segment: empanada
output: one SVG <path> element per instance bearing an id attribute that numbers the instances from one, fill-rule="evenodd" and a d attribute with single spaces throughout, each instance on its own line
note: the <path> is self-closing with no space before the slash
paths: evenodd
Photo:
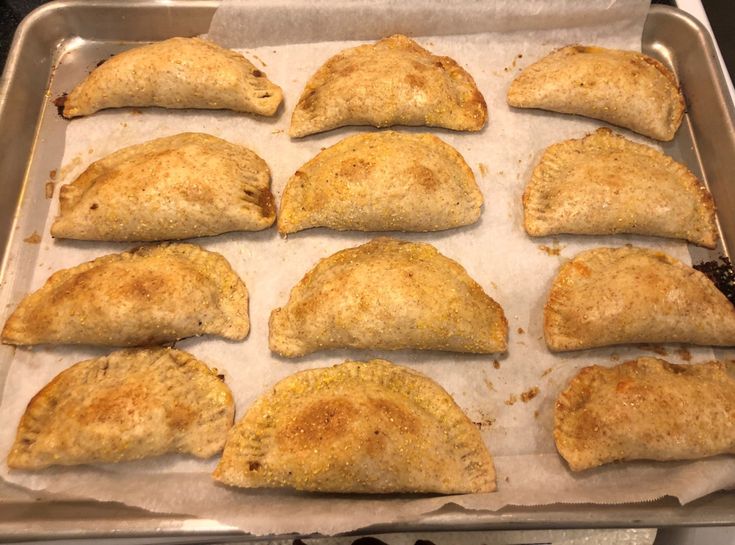
<path id="1" fill-rule="evenodd" d="M 523 197 L 526 230 L 532 237 L 563 233 L 598 235 L 620 233 L 632 233 L 685 239 L 693 243 L 715 249 L 718 240 L 714 202 L 709 192 L 686 167 L 653 148 L 630 141 L 604 127 L 581 139 L 565 141 L 548 147 L 534 171 Z"/>
<path id="2" fill-rule="evenodd" d="M 287 184 L 282 197 L 278 223 L 279 233 L 286 234 L 313 227 L 322 226 L 340 230 L 385 231 L 436 231 L 474 223 L 480 216 L 483 199 L 471 169 L 456 150 L 433 135 L 401 133 L 386 131 L 351 136 L 323 151 L 296 171 Z"/>
<path id="3" fill-rule="evenodd" d="M 54 465 L 68 465 L 135 460 L 167 453 L 186 453 L 201 458 L 207 458 L 219 452 L 223 447 L 234 417 L 234 402 L 229 389 L 215 372 L 186 352 L 162 348 L 117 351 L 107 356 L 81 362 L 60 373 L 31 400 L 19 424 L 16 439 L 8 457 L 8 465 L 13 468 L 38 470 Z"/>
<path id="4" fill-rule="evenodd" d="M 722 292 L 703 274 L 662 252 L 634 247 L 618 248 L 600 248 L 582 252 L 562 266 L 553 283 L 544 312 L 544 333 L 547 345 L 552 351 L 573 350 L 627 343 L 662 343 L 675 342 L 702 345 L 735 346 L 735 309 Z"/>
<path id="5" fill-rule="evenodd" d="M 483 353 L 504 352 L 507 346 L 507 322 L 502 309 L 467 273 L 460 264 L 442 255 L 430 244 L 405 242 L 388 238 L 379 238 L 361 246 L 344 250 L 322 260 L 292 289 L 287 306 L 273 310 L 270 318 L 269 344 L 272 351 L 287 357 L 301 356 L 320 350 L 338 348 L 446 350 L 456 352 Z"/>
<path id="6" fill-rule="evenodd" d="M 575 114 L 602 120 L 659 140 L 668 141 L 672 140 L 682 120 L 685 109 L 685 102 L 673 73 L 657 60 L 634 51 L 625 51 L 592 46 L 571 45 L 555 51 L 523 70 L 514 80 L 509 89 L 507 99 L 510 106 L 525 108 L 536 108 L 571 114 Z"/>
<path id="7" fill-rule="evenodd" d="M 274 115 L 283 99 L 282 91 L 242 55 L 203 39 L 178 37 L 131 49 L 114 56 L 93 70 L 65 99 L 63 115 L 68 118 L 90 115 L 105 108 L 157 106 L 167 108 L 226 109 L 268 116 Z"/>
<path id="8" fill-rule="evenodd" d="M 171 244 L 145 247 L 118 254 L 107 255 L 86 263 L 54 273 L 40 289 L 24 298 L 7 321 L 2 332 L 2 341 L 7 344 L 26 345 L 46 343 L 130 346 L 160 343 L 203 334 L 210 334 L 238 340 L 245 338 L 249 332 L 248 293 L 244 284 L 221 255 L 190 244 Z"/>
<path id="9" fill-rule="evenodd" d="M 237 230 L 252 231 L 268 228 L 275 221 L 275 204 L 270 189 L 270 171 L 267 165 L 257 154 L 246 148 L 209 135 L 197 133 L 183 133 L 154 140 L 122 149 L 90 165 L 73 183 L 63 186 L 60 191 L 60 213 L 50 230 L 53 237 L 92 240 L 137 241 L 167 240 L 214 235 Z"/>
<path id="10" fill-rule="evenodd" d="M 332 367 L 299 372 L 279 382 L 256 402 L 230 432 L 221 460 L 213 477 L 226 484 L 247 488 L 266 487 L 288 487 L 300 490 L 326 492 L 375 493 L 417 492 L 450 494 L 495 491 L 495 473 L 492 459 L 478 431 L 445 390 L 424 375 L 383 360 L 366 362 L 348 362 Z"/>
<path id="11" fill-rule="evenodd" d="M 724 453 L 735 453 L 735 365 L 730 362 L 676 365 L 654 358 L 641 358 L 608 368 L 595 366 L 583 368 L 559 397 L 556 404 L 554 435 L 557 448 L 572 470 L 579 471 L 615 461 L 646 459 L 663 461 L 696 459 Z"/>
<path id="12" fill-rule="evenodd" d="M 347 125 L 369 125 L 380 127 L 397 125 L 432 126 L 464 131 L 479 131 L 484 126 L 487 116 L 486 104 L 472 77 L 451 58 L 435 56 L 406 36 L 395 35 L 371 44 L 347 49 L 329 59 L 309 80 L 293 112 L 289 134 L 293 137 L 301 137 Z"/>

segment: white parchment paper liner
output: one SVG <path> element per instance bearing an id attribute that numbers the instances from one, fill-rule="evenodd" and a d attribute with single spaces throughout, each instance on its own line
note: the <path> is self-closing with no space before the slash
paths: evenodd
<path id="1" fill-rule="evenodd" d="M 474 510 L 495 510 L 507 505 L 593 502 L 598 503 L 644 501 L 671 494 L 686 502 L 735 483 L 735 460 L 728 456 L 687 463 L 629 463 L 572 475 L 555 451 L 551 434 L 554 399 L 578 368 L 593 363 L 610 364 L 650 353 L 639 348 L 619 347 L 555 355 L 548 352 L 542 339 L 542 310 L 548 288 L 560 263 L 586 248 L 631 243 L 663 250 L 690 263 L 686 244 L 643 237 L 565 237 L 531 240 L 522 229 L 521 195 L 530 171 L 545 147 L 562 139 L 582 137 L 603 124 L 592 120 L 535 111 L 510 111 L 505 102 L 506 87 L 519 70 L 556 47 L 577 42 L 638 50 L 648 3 L 639 0 L 539 1 L 526 2 L 334 2 L 226 2 L 216 11 L 209 37 L 227 46 L 239 48 L 284 89 L 286 104 L 277 118 L 269 119 L 226 112 L 164 111 L 159 109 L 106 111 L 68 123 L 62 175 L 68 183 L 90 163 L 124 146 L 183 131 L 203 131 L 250 147 L 265 159 L 273 171 L 273 190 L 278 199 L 289 176 L 316 153 L 350 134 L 373 129 L 352 127 L 293 141 L 286 135 L 292 109 L 309 76 L 330 56 L 349 46 L 400 31 L 416 37 L 434 53 L 453 57 L 473 75 L 489 106 L 489 124 L 481 133 L 458 133 L 437 129 L 397 129 L 433 132 L 458 149 L 474 170 L 486 200 L 481 222 L 465 228 L 433 234 L 395 234 L 398 238 L 429 242 L 460 263 L 504 308 L 510 324 L 509 354 L 498 357 L 411 352 L 333 351 L 290 361 L 271 355 L 266 342 L 269 311 L 286 303 L 289 291 L 318 260 L 338 250 L 369 241 L 375 234 L 311 230 L 280 239 L 273 229 L 258 233 L 235 233 L 195 241 L 207 249 L 223 253 L 246 283 L 251 294 L 252 334 L 242 344 L 209 338 L 189 339 L 176 344 L 224 373 L 237 401 L 238 416 L 270 385 L 297 370 L 334 364 L 349 359 L 380 357 L 420 370 L 441 383 L 478 425 L 495 459 L 498 475 L 498 493 L 447 497 L 355 497 L 268 491 L 238 491 L 213 484 L 209 475 L 215 463 L 170 456 L 154 460 L 96 467 L 56 468 L 32 474 L 0 468 L 0 477 L 23 486 L 102 500 L 112 500 L 161 512 L 185 513 L 219 521 L 256 534 L 335 533 L 375 524 L 414 520 L 450 502 Z M 14 239 L 13 256 L 33 267 L 11 266 L 0 295 L 0 303 L 8 315 L 24 294 L 39 287 L 52 272 L 133 245 L 53 241 L 47 232 L 58 205 L 41 197 L 45 180 L 33 180 L 24 204 L 23 230 L 36 229 L 42 236 L 40 247 Z M 109 352 L 105 349 L 84 347 L 41 347 L 15 350 L 4 346 L 2 355 L 12 359 L 0 410 L 0 454 L 8 453 L 18 420 L 31 397 L 55 375 L 75 362 Z M 689 349 L 693 362 L 713 359 L 711 349 Z M 540 394 L 526 403 L 518 400 L 521 393 L 537 386 Z M 681 361 L 688 353 L 665 348 L 669 361 Z M 561 250 L 558 256 L 540 250 L 541 245 Z M 39 221 L 38 206 L 49 210 Z"/>

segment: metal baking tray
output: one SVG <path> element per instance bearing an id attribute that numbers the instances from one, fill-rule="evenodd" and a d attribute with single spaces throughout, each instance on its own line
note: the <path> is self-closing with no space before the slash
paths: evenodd
<path id="1" fill-rule="evenodd" d="M 58 168 L 63 154 L 65 122 L 58 115 L 52 99 L 69 88 L 98 61 L 129 46 L 131 42 L 157 41 L 173 36 L 188 36 L 206 33 L 218 2 L 211 0 L 162 0 L 104 1 L 64 0 L 47 4 L 30 14 L 17 29 L 0 85 L 0 144 L 5 153 L 0 165 L 0 282 L 21 257 L 10 255 L 10 241 L 21 233 L 18 212 L 27 184 L 46 180 L 51 170 Z M 708 185 L 717 204 L 725 256 L 735 250 L 735 215 L 727 212 L 735 208 L 735 185 L 728 180 L 735 167 L 735 113 L 710 35 L 700 23 L 680 10 L 653 5 L 643 30 L 643 50 L 675 69 L 687 98 L 688 113 L 675 141 L 664 145 L 664 150 L 690 166 Z M 51 498 L 0 482 L 0 541 L 18 539 L 175 536 L 220 541 L 257 539 L 215 521 L 198 519 L 184 515 L 157 514 L 119 504 Z M 480 530 L 495 529 L 654 527 L 704 525 L 735 525 L 735 492 L 717 492 L 682 507 L 672 498 L 639 504 L 617 505 L 561 505 L 505 508 L 496 512 L 463 510 L 449 506 L 432 515 L 399 524 L 372 526 L 354 534 L 412 531 Z M 8 370 L 0 367 L 0 390 Z M 699 249 L 692 249 L 695 262 Z M 66 69 L 57 71 L 60 62 Z"/>

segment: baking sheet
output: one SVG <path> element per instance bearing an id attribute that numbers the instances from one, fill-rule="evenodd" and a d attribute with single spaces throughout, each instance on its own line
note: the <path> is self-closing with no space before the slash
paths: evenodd
<path id="1" fill-rule="evenodd" d="M 676 493 L 684 502 L 735 482 L 733 460 L 722 458 L 682 464 L 626 464 L 572 476 L 556 454 L 550 435 L 553 400 L 564 383 L 580 366 L 595 362 L 608 363 L 644 354 L 640 349 L 615 348 L 553 356 L 546 351 L 541 338 L 541 308 L 558 263 L 584 248 L 630 243 L 659 248 L 688 261 L 685 244 L 632 237 L 528 239 L 522 230 L 520 195 L 532 166 L 544 147 L 564 138 L 581 137 L 601 123 L 541 112 L 509 111 L 504 102 L 505 88 L 520 68 L 554 47 L 575 41 L 625 48 L 639 48 L 644 2 L 614 2 L 612 13 L 631 15 L 600 26 L 533 32 L 423 37 L 420 42 L 436 53 L 453 56 L 473 75 L 488 102 L 490 125 L 480 134 L 430 130 L 457 148 L 473 168 L 487 203 L 480 223 L 460 230 L 424 235 L 400 235 L 402 239 L 428 241 L 459 262 L 505 309 L 512 329 L 508 357 L 467 356 L 432 353 L 334 351 L 292 361 L 272 357 L 267 350 L 267 317 L 271 309 L 284 304 L 290 289 L 319 258 L 370 239 L 372 234 L 337 234 L 318 229 L 279 239 L 275 232 L 230 234 L 197 242 L 226 256 L 246 282 L 251 293 L 252 334 L 243 344 L 209 339 L 192 339 L 177 344 L 225 372 L 238 402 L 238 415 L 270 384 L 294 371 L 358 358 L 383 357 L 418 369 L 440 382 L 479 425 L 498 465 L 498 494 L 444 498 L 355 498 L 267 492 L 237 492 L 212 485 L 207 473 L 213 465 L 174 457 L 117 466 L 48 471 L 32 477 L 3 467 L 1 475 L 13 482 L 100 499 L 113 499 L 159 511 L 184 512 L 217 519 L 255 533 L 336 532 L 372 524 L 412 519 L 449 501 L 475 509 L 496 509 L 506 504 L 537 504 L 564 501 L 635 501 Z M 278 16 L 267 26 L 259 18 L 257 28 L 270 28 L 275 45 L 243 51 L 286 91 L 286 108 L 275 121 L 222 112 L 109 111 L 69 123 L 64 156 L 56 181 L 70 181 L 91 162 L 123 146 L 186 130 L 204 131 L 251 147 L 272 166 L 274 192 L 278 197 L 289 175 L 322 148 L 366 128 L 348 128 L 292 142 L 286 135 L 290 112 L 306 80 L 327 57 L 352 44 L 340 41 L 305 45 L 278 43 Z M 47 232 L 57 204 L 42 197 L 45 180 L 31 180 L 20 225 L 24 233 L 39 233 L 40 246 L 15 238 L 13 254 L 33 264 L 31 276 L 20 267 L 11 269 L 0 298 L 10 311 L 24 293 L 41 285 L 51 272 L 131 245 L 50 241 Z M 16 422 L 29 398 L 53 376 L 76 361 L 108 352 L 103 349 L 45 347 L 15 352 L 0 410 L 2 422 Z M 327 34 L 339 39 L 340 18 L 329 18 L 329 10 L 321 20 Z M 391 23 L 408 33 L 416 14 L 406 9 Z M 13 424 L 0 431 L 0 451 L 7 451 L 15 429 Z M 378 38 L 397 29 L 382 27 L 365 16 L 361 18 Z M 541 393 L 528 403 L 512 400 L 535 385 Z M 595 2 L 589 20 L 600 21 L 607 3 Z M 694 361 L 712 358 L 709 349 L 690 350 Z M 546 21 L 558 22 L 559 5 L 549 5 Z M 689 356 L 667 348 L 667 360 L 678 361 Z M 542 27 L 543 11 L 531 22 L 535 28 Z M 253 36 L 252 29 L 239 28 L 240 36 Z M 217 29 L 215 16 L 212 35 L 224 39 Z M 548 248 L 559 250 L 560 256 L 548 255 Z M 230 11 L 219 19 L 236 20 Z M 471 11 L 473 21 L 483 15 Z"/>

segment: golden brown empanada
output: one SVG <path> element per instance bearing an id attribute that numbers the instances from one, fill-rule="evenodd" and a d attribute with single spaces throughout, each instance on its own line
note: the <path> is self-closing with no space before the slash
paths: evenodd
<path id="1" fill-rule="evenodd" d="M 535 169 L 523 197 L 526 230 L 532 237 L 563 233 L 601 235 L 619 233 L 632 233 L 685 239 L 693 243 L 715 249 L 718 240 L 714 202 L 709 192 L 686 167 L 653 148 L 630 141 L 604 127 L 581 139 L 565 141 L 548 147 Z"/>
<path id="2" fill-rule="evenodd" d="M 50 230 L 53 237 L 92 240 L 134 241 L 169 240 L 214 235 L 237 230 L 253 231 L 268 228 L 275 221 L 275 204 L 270 189 L 270 171 L 267 165 L 257 154 L 246 148 L 209 135 L 197 133 L 181 133 L 122 149 L 92 164 L 72 183 L 62 187 L 60 193 L 60 213 Z"/>
<path id="3" fill-rule="evenodd" d="M 35 470 L 54 465 L 68 465 L 135 460 L 167 453 L 186 453 L 201 458 L 213 456 L 222 449 L 234 417 L 234 403 L 229 389 L 216 373 L 188 353 L 172 349 L 155 348 L 117 351 L 107 356 L 81 362 L 60 373 L 31 400 L 19 424 L 16 439 L 8 458 L 9 467 Z"/>
<path id="4" fill-rule="evenodd" d="M 573 350 L 627 343 L 663 343 L 672 342 L 724 346 L 735 345 L 735 308 L 706 276 L 664 253 L 636 247 L 600 248 L 582 252 L 562 266 L 553 283 L 545 309 L 544 333 L 547 345 L 552 351 Z"/>
<path id="5" fill-rule="evenodd" d="M 344 250 L 322 260 L 292 289 L 287 306 L 273 310 L 270 318 L 269 344 L 272 351 L 287 357 L 301 356 L 320 350 L 338 348 L 446 350 L 455 352 L 484 353 L 504 352 L 507 346 L 507 322 L 502 309 L 467 273 L 460 264 L 442 255 L 430 244 L 405 242 L 388 238 L 379 238 L 361 246 Z"/>
<path id="6" fill-rule="evenodd" d="M 226 109 L 268 116 L 274 115 L 283 99 L 282 91 L 244 57 L 235 51 L 224 49 L 213 43 L 199 38 L 173 38 L 132 49 L 113 56 L 95 69 L 65 98 L 63 115 L 68 118 L 90 115 L 105 108 L 157 106 L 167 108 Z"/>
<path id="7" fill-rule="evenodd" d="M 487 112 L 485 101 L 471 76 L 452 59 L 433 55 L 406 36 L 395 35 L 371 44 L 347 49 L 329 59 L 309 80 L 293 112 L 289 134 L 293 137 L 300 137 L 348 125 L 370 125 L 381 128 L 396 125 L 431 126 L 464 131 L 480 131 L 486 122 Z"/>
<path id="8" fill-rule="evenodd" d="M 299 372 L 279 382 L 256 402 L 230 432 L 221 460 L 213 477 L 226 484 L 247 488 L 266 487 L 289 487 L 305 491 L 367 493 L 424 492 L 448 494 L 495 491 L 495 473 L 492 459 L 478 431 L 445 390 L 424 375 L 383 360 L 373 360 L 367 363 L 351 361 L 332 367 Z"/>
<path id="9" fill-rule="evenodd" d="M 480 216 L 483 199 L 471 169 L 456 150 L 433 135 L 401 133 L 387 131 L 350 136 L 323 151 L 296 171 L 287 184 L 282 197 L 278 223 L 279 233 L 286 234 L 313 227 L 323 226 L 340 230 L 385 231 L 436 231 L 474 223 Z"/>
<path id="10" fill-rule="evenodd" d="M 139 248 L 125 253 L 107 255 L 86 263 L 54 273 L 40 289 L 24 298 L 5 324 L 1 339 L 5 344 L 25 345 L 46 343 L 130 346 L 160 343 L 203 334 L 211 334 L 237 340 L 244 339 L 249 332 L 248 293 L 244 284 L 221 255 L 190 244 L 166 244 Z"/>
<path id="11" fill-rule="evenodd" d="M 685 102 L 673 73 L 657 60 L 637 52 L 608 49 L 593 46 L 571 45 L 555 51 L 523 70 L 510 85 L 507 98 L 509 105 L 524 108 L 536 108 L 571 114 L 575 114 L 602 120 L 659 140 L 671 141 L 682 121 L 685 108 Z"/>
<path id="12" fill-rule="evenodd" d="M 554 435 L 557 448 L 572 470 L 579 471 L 615 461 L 644 459 L 665 461 L 696 459 L 724 453 L 735 453 L 735 364 L 722 362 L 676 365 L 654 358 L 641 358 L 609 368 L 594 366 L 584 368 L 571 382 L 556 403 Z"/>

